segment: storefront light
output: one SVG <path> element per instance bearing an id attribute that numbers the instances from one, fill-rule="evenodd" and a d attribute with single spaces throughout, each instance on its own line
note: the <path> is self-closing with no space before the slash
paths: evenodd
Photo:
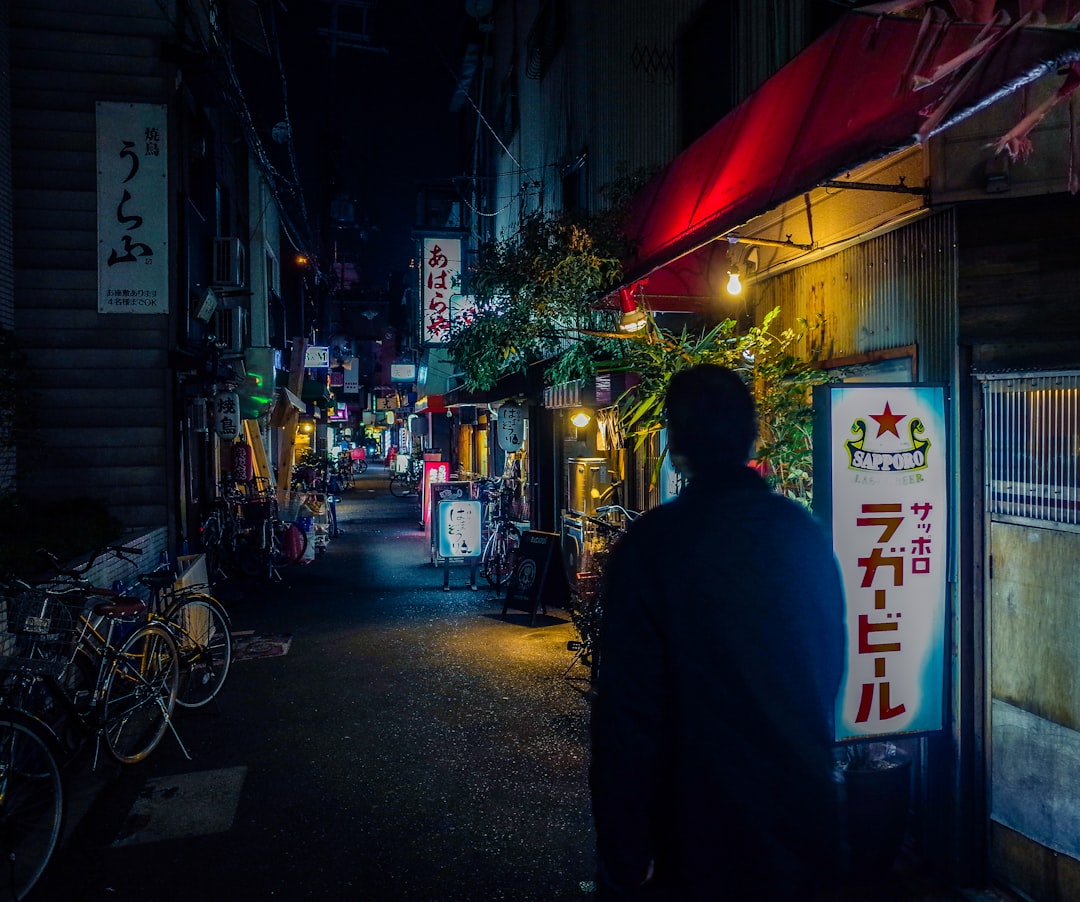
<path id="1" fill-rule="evenodd" d="M 583 428 L 589 424 L 592 418 L 589 413 L 583 410 L 579 410 L 571 416 L 570 420 L 573 425 L 578 428 Z"/>
<path id="2" fill-rule="evenodd" d="M 728 273 L 728 279 L 726 289 L 729 294 L 736 296 L 740 294 L 742 290 L 739 267 L 735 264 Z"/>
<path id="3" fill-rule="evenodd" d="M 647 316 L 639 306 L 635 294 L 638 285 L 628 287 L 624 286 L 619 289 L 621 316 L 618 329 L 623 332 L 634 333 L 647 326 Z"/>

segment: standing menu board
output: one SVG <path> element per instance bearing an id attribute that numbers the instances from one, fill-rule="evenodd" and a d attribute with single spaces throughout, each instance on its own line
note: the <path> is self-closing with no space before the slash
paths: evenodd
<path id="1" fill-rule="evenodd" d="M 459 558 L 463 555 L 452 555 L 442 554 L 439 549 L 442 529 L 439 523 L 439 515 L 440 505 L 444 502 L 462 501 L 471 499 L 473 495 L 473 484 L 468 481 L 433 481 L 428 487 L 428 502 L 429 506 L 428 515 L 425 519 L 430 527 L 430 531 L 432 562 L 436 564 L 439 558 L 455 557 Z M 481 554 L 482 548 L 477 550 L 476 555 Z"/>
<path id="2" fill-rule="evenodd" d="M 476 559 L 480 557 L 482 552 L 481 530 L 482 522 L 482 505 L 480 501 L 467 499 L 452 499 L 440 501 L 437 506 L 437 511 L 433 518 L 436 556 L 443 560 L 455 560 Z"/>
<path id="3" fill-rule="evenodd" d="M 516 553 L 514 569 L 509 581 L 503 608 L 504 618 L 509 608 L 525 611 L 531 615 L 530 625 L 534 624 L 537 611 L 542 610 L 545 614 L 549 605 L 553 607 L 565 607 L 568 600 L 568 586 L 560 552 L 560 538 L 558 534 L 528 529 L 522 536 L 520 545 Z"/>

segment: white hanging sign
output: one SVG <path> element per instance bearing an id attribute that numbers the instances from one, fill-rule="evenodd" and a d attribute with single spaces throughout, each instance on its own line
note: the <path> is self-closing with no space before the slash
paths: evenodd
<path id="1" fill-rule="evenodd" d="M 524 430 L 525 426 L 524 407 L 516 403 L 506 403 L 498 408 L 497 433 L 499 446 L 503 451 L 512 452 L 519 451 L 524 442 Z"/>
<path id="2" fill-rule="evenodd" d="M 239 435 L 241 427 L 241 418 L 239 398 L 237 392 L 218 392 L 213 399 L 213 409 L 215 428 L 215 432 L 221 439 L 232 440 Z"/>

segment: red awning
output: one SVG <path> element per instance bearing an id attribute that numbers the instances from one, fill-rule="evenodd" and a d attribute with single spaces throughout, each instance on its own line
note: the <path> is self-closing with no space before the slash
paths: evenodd
<path id="1" fill-rule="evenodd" d="M 978 109 L 1041 77 L 1053 78 L 1063 100 L 1075 88 L 1080 66 L 1080 33 L 1071 28 L 1049 26 L 1075 16 L 1080 8 L 1076 0 L 998 2 L 999 14 L 989 25 L 958 21 L 920 0 L 901 0 L 850 12 L 831 30 L 807 48 L 667 166 L 635 199 L 629 235 L 636 243 L 638 256 L 627 265 L 627 282 L 638 279 L 765 212 L 863 164 L 927 139 Z M 1001 147 L 1015 153 L 1026 137 L 1021 126 Z M 1017 6 L 1011 26 L 1001 8 Z M 1039 19 L 1020 7 L 1042 6 Z M 905 7 L 909 15 L 884 14 Z"/>

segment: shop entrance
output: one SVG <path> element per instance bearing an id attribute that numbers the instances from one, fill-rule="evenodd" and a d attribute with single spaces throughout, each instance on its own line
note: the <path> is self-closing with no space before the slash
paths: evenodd
<path id="1" fill-rule="evenodd" d="M 986 534 L 986 645 L 988 705 L 988 800 L 991 871 L 996 879 L 1034 898 L 1064 898 L 1080 876 L 1080 708 L 1080 607 L 1077 603 L 1080 568 L 1080 373 L 981 377 L 985 425 L 984 489 Z"/>

